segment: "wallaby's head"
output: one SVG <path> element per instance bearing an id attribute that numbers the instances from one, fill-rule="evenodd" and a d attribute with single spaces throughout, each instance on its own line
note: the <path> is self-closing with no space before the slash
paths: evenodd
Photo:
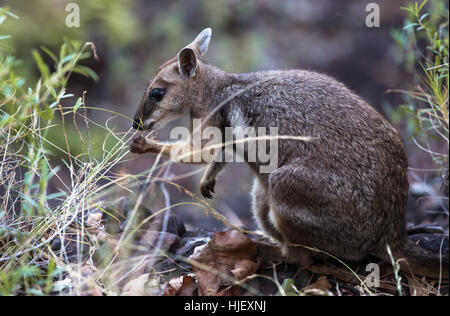
<path id="1" fill-rule="evenodd" d="M 198 95 L 202 85 L 202 70 L 205 64 L 201 61 L 201 56 L 205 54 L 208 48 L 211 37 L 211 29 L 207 28 L 198 35 L 193 42 L 188 45 L 181 50 L 176 57 L 163 64 L 151 80 L 145 92 L 138 110 L 135 115 L 133 126 L 136 129 L 146 130 L 164 126 L 165 124 L 189 113 L 194 105 L 200 101 Z"/>

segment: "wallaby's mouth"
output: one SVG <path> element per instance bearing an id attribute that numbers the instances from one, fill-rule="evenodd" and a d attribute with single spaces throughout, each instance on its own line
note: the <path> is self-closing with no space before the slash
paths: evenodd
<path id="1" fill-rule="evenodd" d="M 134 120 L 132 127 L 137 130 L 150 130 L 154 127 L 155 123 L 155 121 L 147 122 L 142 122 L 142 120 Z"/>
<path id="2" fill-rule="evenodd" d="M 142 122 L 140 122 L 134 121 L 132 127 L 137 130 L 143 130 L 143 126 Z"/>

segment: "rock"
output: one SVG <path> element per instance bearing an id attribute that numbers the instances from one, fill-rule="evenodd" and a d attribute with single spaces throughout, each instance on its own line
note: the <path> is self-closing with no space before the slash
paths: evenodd
<path id="1" fill-rule="evenodd" d="M 173 234 L 178 236 L 182 236 L 186 231 L 186 229 L 183 222 L 177 215 L 173 213 L 169 210 L 166 212 L 169 212 L 169 216 L 167 222 L 167 226 L 165 232 Z M 151 229 L 158 231 L 162 231 L 164 222 L 165 214 L 167 213 L 163 212 L 165 213 L 158 214 L 151 223 Z"/>
<path id="2" fill-rule="evenodd" d="M 51 242 L 51 248 L 58 256 L 64 250 L 62 258 L 64 262 L 71 263 L 79 263 L 84 261 L 88 259 L 89 255 L 90 247 L 90 243 L 86 238 L 85 242 L 80 242 L 77 247 L 77 234 L 65 234 L 66 238 L 62 240 L 60 237 L 55 237 Z"/>
<path id="3" fill-rule="evenodd" d="M 442 245 L 442 254 L 449 254 L 449 236 L 441 234 L 415 234 L 408 237 L 420 246 L 425 249 L 431 251 L 435 253 L 439 253 Z"/>
<path id="4" fill-rule="evenodd" d="M 209 228 L 201 228 L 194 231 L 186 231 L 183 236 L 180 240 L 180 244 L 176 244 L 176 246 L 171 249 L 172 254 L 174 252 L 178 258 L 172 259 L 166 259 L 156 264 L 155 269 L 159 271 L 162 271 L 181 268 L 188 270 L 191 268 L 190 264 L 181 258 L 188 259 L 193 253 L 195 248 L 199 246 L 203 245 L 209 242 L 216 232 Z"/>
<path id="5" fill-rule="evenodd" d="M 115 235 L 123 231 L 128 224 L 130 219 L 130 216 L 136 205 L 136 202 L 129 197 L 123 197 L 114 201 L 102 202 L 105 208 L 110 213 L 120 220 L 120 222 L 110 216 L 105 216 L 105 229 L 110 235 Z M 169 215 L 165 232 L 173 234 L 181 237 L 186 231 L 184 224 L 180 218 L 169 210 L 168 209 Z M 144 232 L 149 229 L 155 231 L 162 231 L 166 212 L 163 212 L 158 214 L 150 220 L 148 224 L 140 228 L 139 231 Z M 134 223 L 140 223 L 144 220 L 153 215 L 153 212 L 143 205 L 139 205 L 136 213 L 133 219 Z"/>
<path id="6" fill-rule="evenodd" d="M 176 251 L 176 254 L 187 258 L 193 254 L 195 248 L 204 244 L 208 243 L 211 239 L 210 237 L 183 237 L 181 241 L 182 246 Z"/>
<path id="7" fill-rule="evenodd" d="M 152 230 L 147 230 L 141 239 L 139 243 L 141 245 L 146 246 L 153 251 L 152 249 L 159 245 L 160 249 L 164 251 L 169 251 L 173 247 L 180 246 L 180 240 L 179 236 L 167 232 L 163 232 Z"/>
<path id="8" fill-rule="evenodd" d="M 407 231 L 409 235 L 420 234 L 444 234 L 444 230 L 441 226 L 435 225 L 423 224 L 419 224 L 421 225 L 416 225 L 409 228 L 408 229 Z"/>

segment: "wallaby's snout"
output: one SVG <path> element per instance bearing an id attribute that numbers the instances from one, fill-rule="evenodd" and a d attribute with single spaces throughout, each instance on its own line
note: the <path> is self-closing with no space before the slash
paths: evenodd
<path id="1" fill-rule="evenodd" d="M 156 99 L 156 92 L 151 95 L 146 91 L 143 97 L 140 105 L 134 117 L 133 124 L 133 128 L 139 130 L 149 130 L 153 128 L 156 120 L 154 117 L 158 114 L 157 106 L 158 108 L 158 102 L 161 102 L 164 96 L 164 91 L 158 91 L 158 96 Z"/>
<path id="2" fill-rule="evenodd" d="M 177 56 L 164 64 L 160 67 L 148 85 L 143 97 L 140 105 L 134 117 L 133 128 L 140 130 L 147 130 L 162 127 L 169 122 L 186 115 L 190 112 L 190 107 L 198 101 L 193 99 L 193 95 L 198 94 L 192 91 L 198 88 L 193 83 L 198 76 L 199 68 L 199 57 L 205 53 L 209 45 L 211 34 L 211 29 L 207 28 L 200 33 L 192 43 L 181 49 Z"/>
<path id="3" fill-rule="evenodd" d="M 141 130 L 141 128 L 142 130 L 141 125 L 138 120 L 135 119 L 133 122 L 133 123 L 132 127 L 137 130 Z"/>
<path id="4" fill-rule="evenodd" d="M 144 121 L 140 118 L 135 118 L 133 122 L 133 123 L 132 127 L 137 130 L 149 130 L 153 129 L 154 123 L 152 122 L 146 125 L 144 125 Z"/>

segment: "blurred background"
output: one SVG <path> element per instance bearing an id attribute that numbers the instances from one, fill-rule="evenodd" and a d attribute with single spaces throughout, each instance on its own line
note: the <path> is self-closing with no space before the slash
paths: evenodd
<path id="1" fill-rule="evenodd" d="M 405 39 L 402 29 L 408 16 L 399 8 L 409 2 L 398 0 L 375 0 L 380 7 L 381 28 L 370 28 L 365 25 L 367 1 L 301 0 L 194 0 L 186 1 L 164 0 L 80 0 L 76 1 L 54 0 L 2 0 L 2 5 L 7 7 L 20 18 L 20 23 L 12 18 L 3 24 L 4 33 L 12 35 L 12 46 L 17 48 L 14 54 L 23 61 L 20 68 L 24 78 L 39 78 L 39 73 L 30 51 L 44 47 L 56 52 L 65 38 L 95 43 L 99 60 L 92 58 L 83 64 L 93 69 L 98 75 L 97 81 L 73 73 L 68 90 L 76 96 L 66 101 L 70 106 L 86 91 L 86 105 L 120 113 L 129 117 L 133 116 L 148 82 L 159 65 L 172 57 L 206 27 L 212 27 L 213 35 L 206 59 L 211 63 L 229 72 L 249 72 L 263 70 L 301 68 L 325 73 L 340 80 L 385 115 L 402 132 L 408 150 L 411 184 L 431 183 L 441 175 L 424 169 L 437 168 L 432 159 L 415 145 L 411 138 L 412 129 L 399 113 L 398 108 L 409 101 L 405 95 L 388 91 L 413 89 L 416 81 L 413 48 Z M 233 224 L 255 229 L 250 209 L 250 193 L 253 176 L 245 165 L 236 163 L 227 167 L 216 185 L 216 195 L 211 204 Z M 207 225 L 222 228 L 216 220 L 206 216 L 195 206 L 183 206 L 174 210 L 184 221 L 188 229 L 197 229 Z M 136 174 L 151 167 L 155 157 L 129 154 L 124 162 L 116 166 L 115 172 Z M 87 115 L 101 126 L 106 122 L 118 132 L 130 130 L 131 121 L 104 111 L 90 109 Z M 66 5 L 71 2 L 79 4 L 81 21 L 79 29 L 66 27 Z M 70 122 L 67 126 L 73 155 L 82 154 L 85 149 Z M 159 209 L 164 206 L 164 197 L 157 186 L 145 202 L 150 209 Z M 94 154 L 100 154 L 105 131 L 90 126 Z M 198 184 L 201 173 L 174 181 L 198 195 Z M 167 186 L 172 204 L 185 201 L 190 197 L 171 186 Z M 176 164 L 171 166 L 169 176 L 176 177 L 199 168 Z M 63 134 L 55 132 L 49 135 L 54 144 L 64 147 Z M 416 223 L 423 222 L 423 216 L 411 211 L 409 221 Z M 55 192 L 63 186 L 53 177 L 50 187 Z M 56 151 L 52 153 L 56 165 L 60 163 L 61 153 Z M 161 140 L 168 135 L 169 126 L 159 133 Z M 443 142 L 438 148 L 448 152 L 448 143 Z M 409 210 L 416 210 L 417 204 L 412 200 Z M 64 167 L 60 176 L 64 181 Z M 439 187 L 442 181 L 437 181 L 435 186 Z"/>

